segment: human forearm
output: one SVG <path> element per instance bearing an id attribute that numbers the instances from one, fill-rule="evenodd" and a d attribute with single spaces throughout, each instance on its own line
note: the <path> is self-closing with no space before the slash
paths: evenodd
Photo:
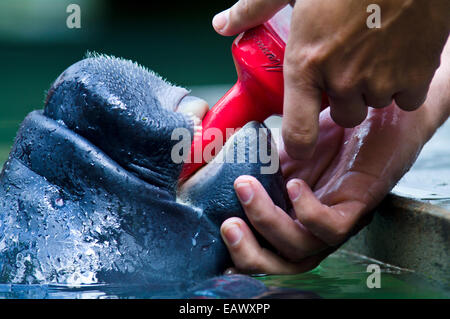
<path id="1" fill-rule="evenodd" d="M 450 115 L 450 37 L 449 37 L 442 53 L 441 58 L 441 64 L 439 68 L 436 72 L 430 87 L 426 102 L 425 101 L 424 106 L 427 110 L 428 115 L 427 122 L 428 129 L 425 136 L 426 140 L 430 139 L 438 127 L 446 121 Z"/>

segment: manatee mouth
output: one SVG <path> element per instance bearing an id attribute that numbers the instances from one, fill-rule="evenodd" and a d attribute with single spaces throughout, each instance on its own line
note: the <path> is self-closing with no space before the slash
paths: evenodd
<path id="1" fill-rule="evenodd" d="M 249 175 L 258 176 L 262 180 L 270 180 L 272 176 L 279 173 L 279 159 L 276 144 L 269 129 L 263 124 L 254 121 L 248 123 L 229 137 L 217 153 L 211 160 L 207 162 L 185 180 L 179 181 L 177 191 L 177 199 L 182 202 L 191 202 L 193 198 L 196 198 L 196 194 L 204 194 L 208 192 L 208 187 L 214 187 L 212 184 L 227 185 L 227 192 L 234 192 L 233 188 L 234 180 L 241 175 Z"/>
<path id="2" fill-rule="evenodd" d="M 177 185 L 177 193 L 179 198 L 187 197 L 182 194 L 188 193 L 190 189 L 207 180 L 217 178 L 222 172 L 224 165 L 239 164 L 239 159 L 241 164 L 250 163 L 261 165 L 260 156 L 260 150 L 262 146 L 273 155 L 271 159 L 277 161 L 278 157 L 277 148 L 270 131 L 264 124 L 256 122 L 249 122 L 244 127 L 234 129 L 233 134 L 227 138 L 214 136 L 220 140 L 220 147 L 215 149 L 217 151 L 212 154 L 201 154 L 208 158 L 202 166 L 185 178 L 179 178 Z M 194 134 L 202 134 L 200 130 L 202 129 L 201 123 L 202 119 L 208 110 L 206 102 L 196 97 L 186 96 L 180 103 L 181 107 L 177 107 L 176 111 L 188 114 L 195 119 Z M 247 174 L 244 169 L 241 174 Z M 215 143 L 212 140 L 211 144 Z"/>
<path id="3" fill-rule="evenodd" d="M 97 147 L 123 168 L 149 184 L 164 188 L 174 194 L 179 186 L 179 178 L 184 165 L 183 160 L 175 162 L 172 152 L 178 141 L 172 137 L 177 128 L 189 133 L 188 150 L 191 146 L 193 137 L 201 133 L 201 120 L 209 109 L 207 102 L 200 98 L 191 95 L 188 90 L 171 84 L 153 72 L 131 61 L 102 55 L 89 57 L 71 66 L 60 75 L 49 90 L 44 111 L 44 115 L 65 125 L 68 129 L 81 136 Z M 245 175 L 250 168 L 247 164 L 235 166 L 231 163 L 218 162 L 225 157 L 216 156 L 196 174 L 192 176 L 186 187 L 196 182 L 202 183 L 201 178 L 217 178 L 218 172 L 231 167 Z M 255 154 L 263 146 L 267 147 L 268 142 L 263 142 L 258 146 L 257 137 L 251 137 L 248 143 L 238 150 L 239 154 Z M 227 140 L 235 142 L 247 138 L 245 132 L 237 131 Z M 217 149 L 214 153 L 218 155 L 224 154 Z M 262 163 L 255 162 L 255 168 Z M 260 128 L 255 123 L 253 129 Z M 189 153 L 183 150 L 182 155 Z"/>

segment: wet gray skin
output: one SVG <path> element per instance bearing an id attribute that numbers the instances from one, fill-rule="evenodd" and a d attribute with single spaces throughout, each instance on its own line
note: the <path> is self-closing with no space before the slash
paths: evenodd
<path id="1" fill-rule="evenodd" d="M 177 182 L 183 164 L 171 161 L 171 149 L 178 141 L 170 139 L 173 129 L 182 127 L 194 132 L 194 122 L 191 116 L 174 111 L 189 92 L 166 82 L 153 73 L 130 61 L 103 56 L 91 56 L 73 65 L 61 74 L 49 90 L 43 111 L 34 111 L 26 117 L 19 130 L 8 160 L 0 176 L 0 283 L 145 283 L 157 281 L 196 281 L 219 275 L 232 263 L 218 231 L 222 222 L 232 216 L 246 217 L 232 187 L 235 178 L 243 174 L 253 175 L 260 180 L 277 205 L 284 208 L 282 174 L 261 174 L 262 163 L 217 163 L 206 166 L 180 189 Z M 247 154 L 257 151 L 261 136 L 246 138 L 246 130 L 241 130 L 232 137 L 227 151 L 237 146 L 236 141 L 247 141 L 243 152 Z M 251 122 L 246 127 L 262 127 L 260 123 Z"/>

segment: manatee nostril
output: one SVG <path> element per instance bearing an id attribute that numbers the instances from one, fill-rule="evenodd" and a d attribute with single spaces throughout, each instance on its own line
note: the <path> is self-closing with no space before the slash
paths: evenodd
<path id="1" fill-rule="evenodd" d="M 176 112 L 178 112 L 188 114 L 190 113 L 194 115 L 201 120 L 207 112 L 209 110 L 209 106 L 207 102 L 204 100 L 200 98 L 192 96 L 185 96 L 180 102 L 176 108 Z"/>

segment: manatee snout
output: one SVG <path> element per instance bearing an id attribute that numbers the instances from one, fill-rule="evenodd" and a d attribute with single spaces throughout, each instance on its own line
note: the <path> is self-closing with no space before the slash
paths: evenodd
<path id="1" fill-rule="evenodd" d="M 21 125 L 8 160 L 0 176 L 0 281 L 19 283 L 70 283 L 178 281 L 203 279 L 221 274 L 230 264 L 230 258 L 220 236 L 220 225 L 226 218 L 234 216 L 246 218 L 233 189 L 234 180 L 241 175 L 252 175 L 259 179 L 277 205 L 284 208 L 284 183 L 279 170 L 268 174 L 260 170 L 267 165 L 259 160 L 235 161 L 218 161 L 229 153 L 249 155 L 259 151 L 263 145 L 276 155 L 276 149 L 272 144 L 269 131 L 260 123 L 251 122 L 232 136 L 215 160 L 200 170 L 183 185 L 177 185 L 183 164 L 172 160 L 171 151 L 178 141 L 172 139 L 172 130 L 182 128 L 193 134 L 198 121 L 206 107 L 202 100 L 190 96 L 188 90 L 170 84 L 152 72 L 128 60 L 96 55 L 87 58 L 71 66 L 59 76 L 48 92 L 44 110 L 31 112 Z M 266 133 L 253 135 L 249 134 L 249 129 Z"/>

